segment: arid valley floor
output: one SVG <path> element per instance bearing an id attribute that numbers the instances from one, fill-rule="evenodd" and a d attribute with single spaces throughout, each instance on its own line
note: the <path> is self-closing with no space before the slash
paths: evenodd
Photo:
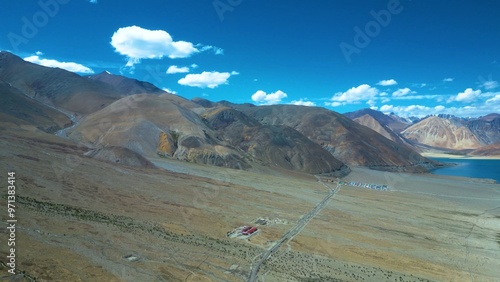
<path id="1" fill-rule="evenodd" d="M 252 266 L 266 250 L 318 204 L 338 184 L 324 180 L 322 184 L 312 175 L 267 169 L 243 171 L 198 165 L 161 158 L 152 160 L 160 169 L 134 168 L 102 162 L 83 156 L 85 149 L 61 138 L 27 128 L 22 130 L 3 130 L 0 142 L 1 187 L 7 186 L 7 171 L 15 171 L 17 184 L 17 272 L 26 274 L 9 277 L 5 263 L 7 245 L 5 239 L 1 241 L 1 278 L 17 281 L 144 281 L 247 281 Z M 340 189 L 298 235 L 283 244 L 261 267 L 257 277 L 260 281 L 500 281 L 500 185 L 472 179 L 451 178 L 425 174 L 397 174 L 353 168 L 353 172 L 342 180 L 389 185 L 389 192 L 341 185 Z M 259 232 L 248 240 L 227 238 L 226 233 L 239 226 L 255 224 L 255 220 L 262 217 L 283 219 L 286 224 L 271 224 L 259 226 Z M 0 205 L 5 211 L 7 199 L 3 197 Z M 6 228 L 2 228 L 1 238 L 7 238 Z M 7 222 L 6 212 L 2 212 L 2 222 Z"/>

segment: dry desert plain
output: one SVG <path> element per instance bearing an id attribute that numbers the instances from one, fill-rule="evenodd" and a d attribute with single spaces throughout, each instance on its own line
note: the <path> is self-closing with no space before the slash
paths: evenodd
<path id="1" fill-rule="evenodd" d="M 17 199 L 16 272 L 22 274 L 12 277 L 6 272 L 7 230 L 2 228 L 0 254 L 2 280 L 27 281 L 246 281 L 259 257 L 328 195 L 329 190 L 337 187 L 336 182 L 319 181 L 314 176 L 266 168 L 244 171 L 205 166 L 160 158 L 152 160 L 160 169 L 128 167 L 99 161 L 83 156 L 88 149 L 69 141 L 28 128 L 12 131 L 4 128 L 0 142 L 1 188 L 6 191 L 8 171 L 16 171 Z M 388 185 L 391 191 L 380 191 L 343 185 L 297 235 L 287 241 L 263 263 L 257 275 L 257 281 L 500 281 L 500 185 L 476 180 L 428 175 L 394 174 L 353 167 L 353 172 L 341 180 Z M 248 240 L 227 238 L 226 233 L 239 226 L 255 224 L 255 220 L 261 217 L 282 219 L 285 223 L 258 226 L 259 232 Z M 2 222 L 6 223 L 6 192 L 1 193 Z"/>

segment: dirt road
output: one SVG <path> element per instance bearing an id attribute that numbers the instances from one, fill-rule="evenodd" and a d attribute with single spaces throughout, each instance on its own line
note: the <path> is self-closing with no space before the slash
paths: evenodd
<path id="1" fill-rule="evenodd" d="M 332 197 L 338 192 L 340 188 L 340 183 L 333 189 L 324 183 L 318 178 L 318 181 L 323 185 L 328 188 L 329 192 L 322 201 L 317 204 L 310 212 L 301 217 L 301 218 L 295 226 L 282 235 L 282 237 L 271 247 L 260 255 L 260 259 L 252 266 L 250 275 L 247 281 L 252 282 L 256 281 L 258 272 L 262 264 L 275 252 L 282 246 L 282 244 L 291 240 L 302 231 L 305 226 L 321 211 Z"/>

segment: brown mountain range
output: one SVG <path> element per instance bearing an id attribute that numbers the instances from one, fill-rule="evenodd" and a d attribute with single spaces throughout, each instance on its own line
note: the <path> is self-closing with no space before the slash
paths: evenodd
<path id="1" fill-rule="evenodd" d="M 5 127 L 24 127 L 29 126 L 41 130 L 45 132 L 52 133 L 65 127 L 71 125 L 71 121 L 67 116 L 60 112 L 44 105 L 40 102 L 26 96 L 18 89 L 5 82 L 0 81 L 0 128 Z"/>
<path id="2" fill-rule="evenodd" d="M 333 156 L 349 165 L 356 166 L 364 166 L 376 169 L 399 171 L 426 171 L 434 166 L 434 162 L 421 156 L 415 151 L 407 146 L 396 143 L 388 139 L 371 129 L 361 125 L 338 113 L 323 108 L 286 105 L 263 106 L 255 107 L 244 105 L 234 105 L 234 107 L 252 117 L 263 124 L 272 125 L 285 125 L 295 129 L 330 152 Z"/>
<path id="3" fill-rule="evenodd" d="M 454 150 L 477 149 L 487 144 L 481 141 L 468 127 L 466 122 L 454 117 L 449 118 L 436 116 L 431 116 L 420 121 L 407 128 L 402 132 L 402 136 L 411 141 L 416 143 L 434 147 Z"/>
<path id="4" fill-rule="evenodd" d="M 372 125 L 377 127 L 373 129 L 385 136 L 394 141 L 399 140 L 392 133 L 398 134 L 411 124 L 411 122 L 395 115 L 396 114 L 387 115 L 379 111 L 374 110 L 372 109 L 367 108 L 352 112 L 344 113 L 344 115 L 357 122 L 364 125 L 369 127 Z M 375 120 L 378 124 L 374 123 Z M 381 130 L 380 133 L 377 129 Z"/>
<path id="5" fill-rule="evenodd" d="M 474 156 L 498 156 L 496 157 L 500 156 L 500 143 L 494 143 L 496 144 L 487 145 L 473 151 L 469 153 L 469 155 Z"/>
<path id="6" fill-rule="evenodd" d="M 279 126 L 264 126 L 240 112 L 227 108 L 212 109 L 200 115 L 188 108 L 196 108 L 200 111 L 199 106 L 186 100 L 183 104 L 191 107 L 185 107 L 176 101 L 182 98 L 169 94 L 158 95 L 132 95 L 124 98 L 101 110 L 86 117 L 70 131 L 69 136 L 90 146 L 101 147 L 119 146 L 128 148 L 142 155 L 152 157 L 158 155 L 199 163 L 242 169 L 248 169 L 255 165 L 273 166 L 317 174 L 347 170 L 343 163 L 337 160 L 322 148 L 291 128 Z"/>
<path id="7" fill-rule="evenodd" d="M 127 148 L 143 156 L 163 156 L 193 162 L 243 169 L 255 167 L 269 166 L 312 173 L 347 173 L 348 169 L 346 165 L 361 166 L 384 170 L 423 172 L 436 164 L 422 157 L 410 148 L 387 139 L 378 133 L 328 109 L 296 106 L 256 106 L 248 104 L 237 105 L 226 102 L 216 103 L 201 99 L 190 101 L 178 96 L 169 94 L 148 83 L 104 73 L 88 77 L 82 77 L 61 69 L 43 67 L 29 63 L 7 52 L 1 52 L 0 57 L 0 80 L 18 91 L 22 98 L 35 100 L 43 109 L 53 107 L 64 113 L 77 114 L 81 119 L 75 126 L 64 131 L 70 138 L 94 149 L 118 147 Z M 52 109 L 51 114 L 58 116 L 52 120 L 60 127 L 44 128 L 51 132 L 70 122 Z M 110 152 L 117 152 L 115 148 L 99 155 L 111 156 Z M 37 124 L 41 118 L 34 117 L 32 123 Z M 3 109 L 4 115 L 9 110 Z"/>
<path id="8" fill-rule="evenodd" d="M 343 114 L 355 121 L 376 131 L 387 138 L 396 142 L 404 144 L 420 151 L 436 150 L 446 152 L 453 152 L 463 154 L 469 152 L 473 156 L 477 154 L 484 156 L 491 156 L 496 155 L 494 150 L 495 146 L 489 146 L 500 143 L 500 115 L 495 113 L 476 118 L 461 118 L 451 115 L 442 114 L 437 116 L 429 116 L 422 119 L 416 120 L 414 124 L 393 114 L 387 115 L 381 112 L 370 109 L 364 109 L 358 111 Z M 476 153 L 470 151 L 478 149 Z"/>
<path id="9" fill-rule="evenodd" d="M 1 51 L 0 54 L 0 80 L 8 83 L 26 95 L 47 104 L 64 109 L 79 115 L 85 115 L 105 107 L 121 97 L 120 93 L 110 85 L 106 83 L 89 79 L 59 68 L 49 68 L 27 62 L 20 58 L 10 53 Z"/>
<path id="10" fill-rule="evenodd" d="M 154 85 L 150 83 L 129 78 L 119 75 L 114 75 L 106 71 L 99 74 L 95 75 L 88 76 L 89 79 L 103 82 L 112 86 L 117 91 L 122 95 L 127 95 L 142 94 L 146 93 L 151 94 L 156 94 L 160 95 L 166 92 L 158 88 Z"/>

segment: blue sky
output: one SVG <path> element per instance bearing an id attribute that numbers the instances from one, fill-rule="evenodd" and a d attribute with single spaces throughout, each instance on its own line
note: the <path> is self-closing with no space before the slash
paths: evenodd
<path id="1" fill-rule="evenodd" d="M 187 98 L 202 97 L 213 101 L 228 100 L 236 103 L 273 104 L 300 104 L 321 106 L 341 113 L 369 107 L 386 112 L 395 112 L 403 116 L 424 116 L 430 114 L 447 113 L 463 116 L 477 116 L 500 111 L 500 1 L 445 1 L 375 0 L 371 1 L 227 0 L 138 1 L 86 0 L 48 0 L 30 1 L 4 0 L 0 15 L 0 49 L 10 51 L 34 63 L 65 68 L 86 75 L 107 71 L 147 81 Z"/>

